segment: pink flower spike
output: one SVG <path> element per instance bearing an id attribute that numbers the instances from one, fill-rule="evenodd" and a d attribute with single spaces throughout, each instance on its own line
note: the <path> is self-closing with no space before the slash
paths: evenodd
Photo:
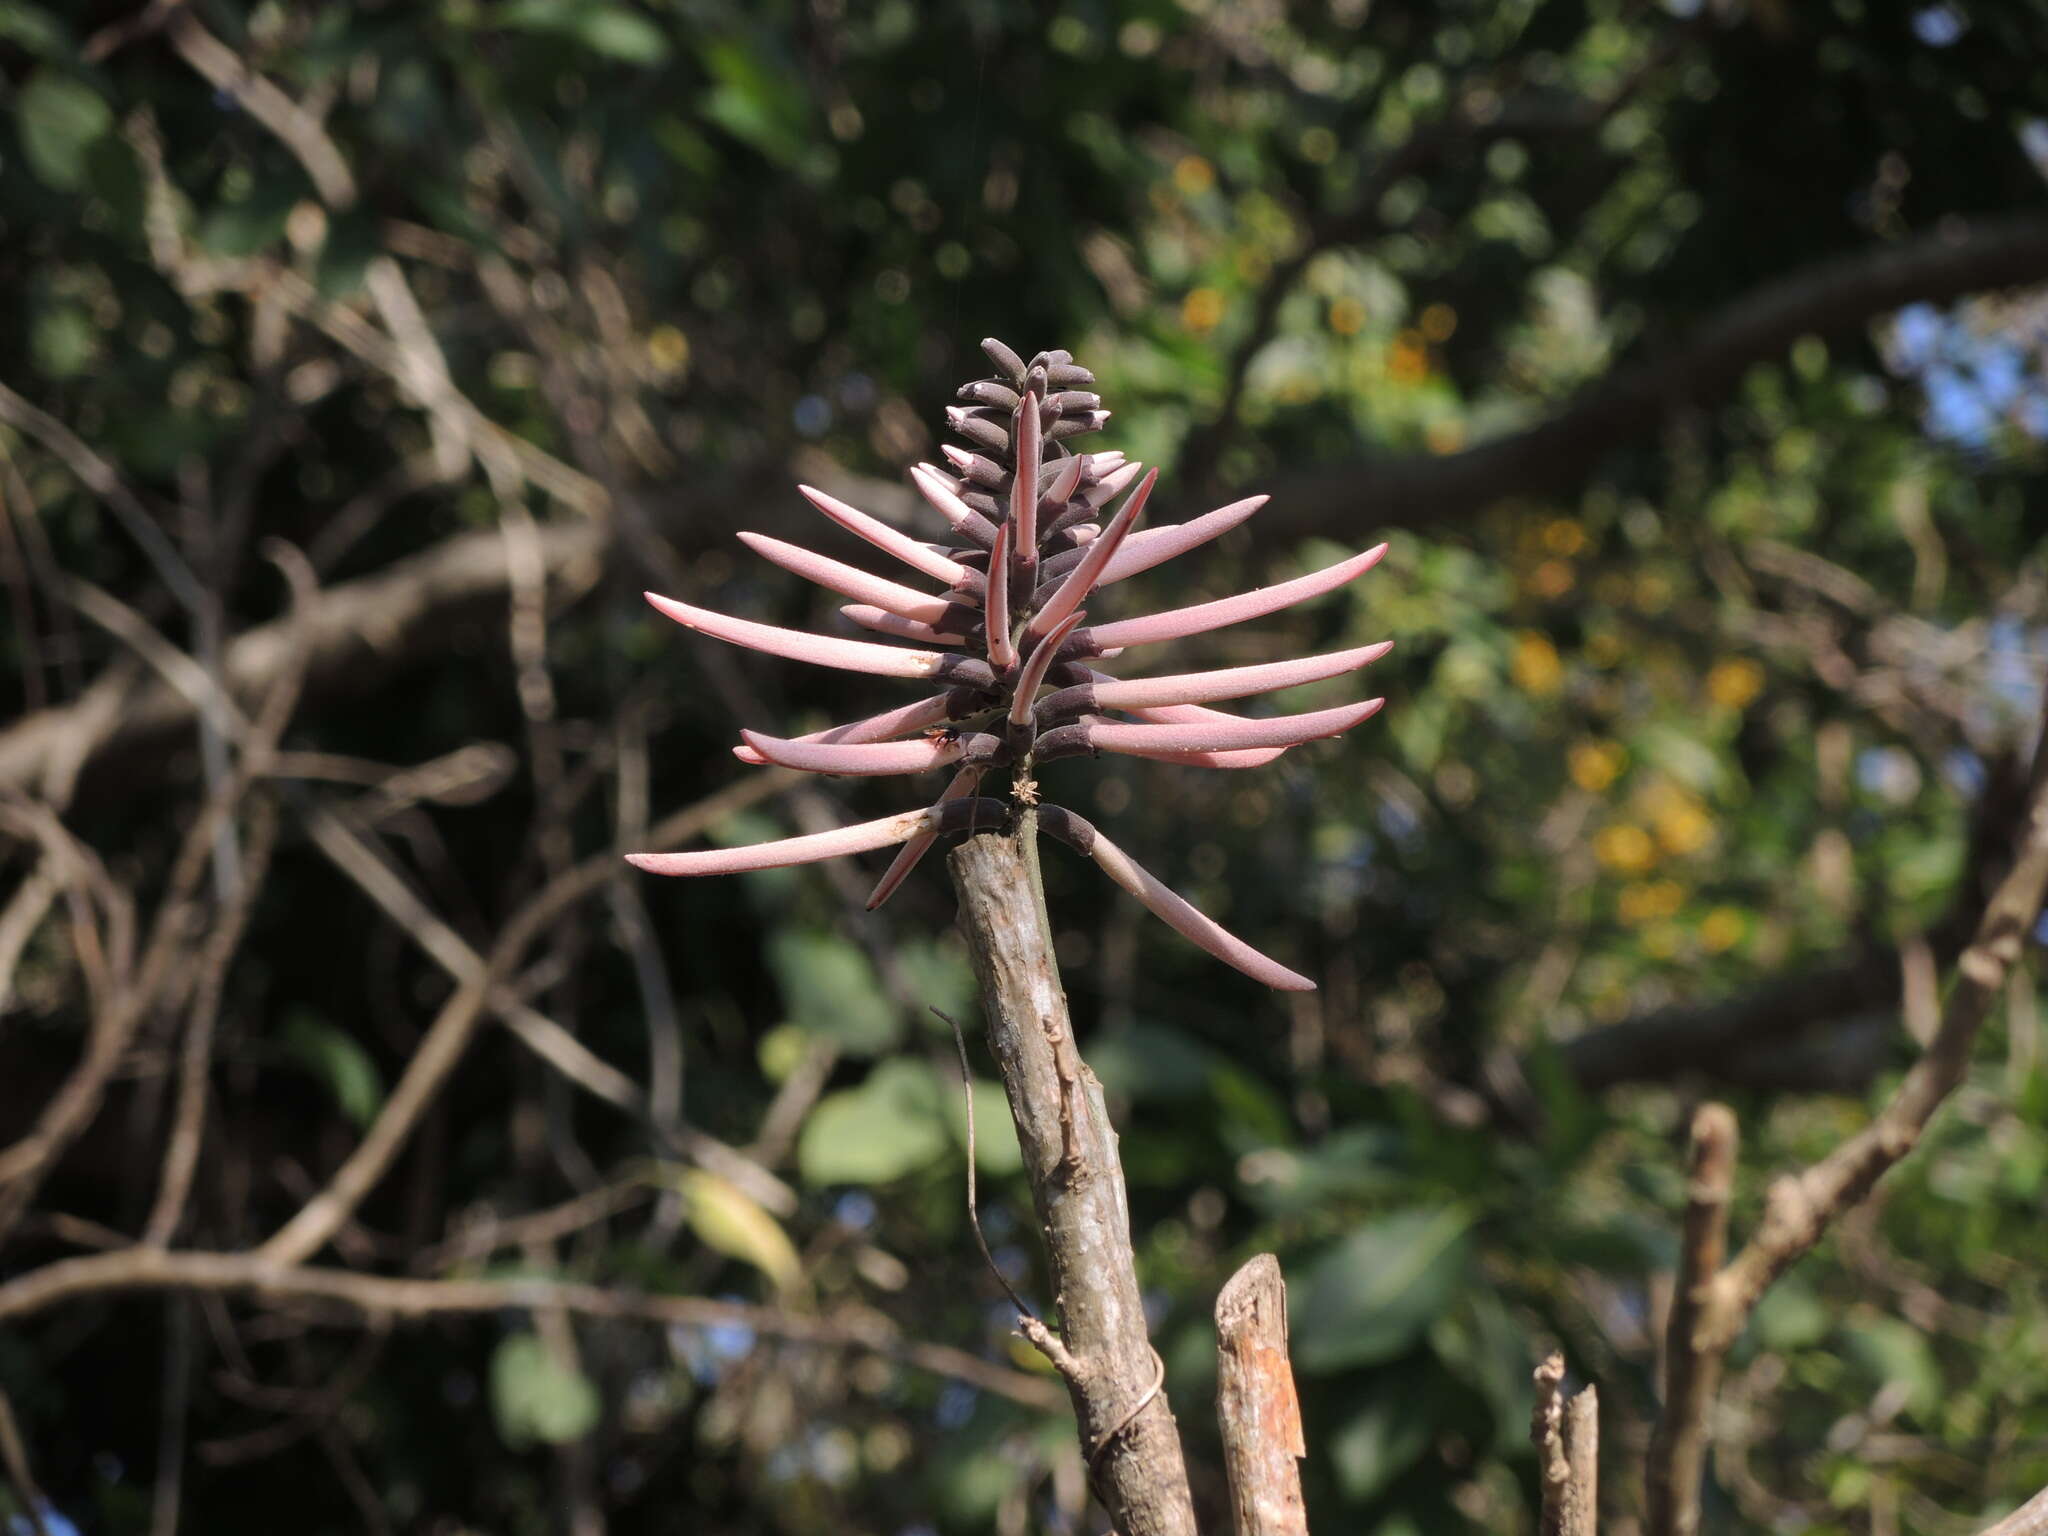
<path id="1" fill-rule="evenodd" d="M 1009 517 L 1014 530 L 1013 546 L 1018 564 L 1028 567 L 1035 564 L 1038 546 L 1036 518 L 1042 447 L 1038 395 L 1027 390 L 1015 411 L 1013 435 L 1015 447 Z"/>
<path id="2" fill-rule="evenodd" d="M 1143 511 L 1159 474 L 1156 468 L 1150 471 L 1100 536 L 1085 546 L 1084 557 L 1026 627 L 1025 640 L 1037 640 L 1058 627 L 1079 608 Z"/>
<path id="3" fill-rule="evenodd" d="M 1077 612 L 1067 616 L 1039 640 L 1018 677 L 1008 717 L 1013 725 L 1022 727 L 1030 721 L 1036 695 L 1064 639 L 1085 617 L 1084 613 Z"/>
<path id="4" fill-rule="evenodd" d="M 1114 882 L 1138 898 L 1149 910 L 1198 946 L 1270 988 L 1293 991 L 1315 991 L 1315 983 L 1253 948 L 1209 918 L 1139 865 L 1083 818 L 1056 806 L 1040 810 L 1041 825 L 1091 858 Z"/>
<path id="5" fill-rule="evenodd" d="M 808 863 L 899 844 L 930 829 L 936 818 L 929 807 L 834 830 L 741 847 L 677 853 L 631 853 L 624 858 L 636 867 L 654 874 L 684 876 L 713 875 Z"/>
<path id="6" fill-rule="evenodd" d="M 931 578 L 956 586 L 968 583 L 974 572 L 934 551 L 929 545 L 910 538 L 882 521 L 810 486 L 800 484 L 797 489 L 819 512 L 857 536 Z"/>
<path id="7" fill-rule="evenodd" d="M 966 505 L 951 488 L 944 483 L 938 471 L 929 465 L 919 464 L 910 471 L 914 484 L 930 505 L 942 515 L 959 535 L 985 548 L 993 547 L 996 526 L 982 515 Z"/>
<path id="8" fill-rule="evenodd" d="M 912 620 L 870 604 L 848 604 L 838 610 L 855 624 L 873 631 L 932 645 L 960 645 L 966 643 L 963 635 L 939 630 L 928 624 Z"/>
<path id="9" fill-rule="evenodd" d="M 925 832 L 913 837 L 904 844 L 867 899 L 866 910 L 876 910 L 889 899 L 913 871 L 936 841 L 936 832 Z M 960 769 L 940 797 L 940 804 L 973 794 L 986 770 L 978 765 Z"/>
<path id="10" fill-rule="evenodd" d="M 1105 585 L 1128 578 L 1200 546 L 1243 523 L 1271 498 L 1263 494 L 1239 501 L 1179 524 L 1148 529 L 1131 536 L 1101 576 L 1099 584 Z"/>
<path id="11" fill-rule="evenodd" d="M 1104 649 L 1186 637 L 1263 616 L 1340 588 L 1377 564 L 1388 548 L 1384 543 L 1316 573 L 1228 598 L 1121 621 L 1078 632 L 1077 638 Z"/>
<path id="12" fill-rule="evenodd" d="M 1102 709 L 1131 709 L 1141 706 L 1197 704 L 1238 698 L 1326 679 L 1354 671 L 1380 658 L 1391 649 L 1391 641 L 1369 646 L 1278 662 L 1163 677 L 1135 679 L 1102 679 L 1091 684 L 1094 703 Z"/>
<path id="13" fill-rule="evenodd" d="M 1017 652 L 1010 633 L 1008 564 L 1013 524 L 1006 522 L 998 530 L 990 564 L 990 573 L 984 600 L 986 647 L 990 664 L 1000 674 L 1016 664 Z"/>
<path id="14" fill-rule="evenodd" d="M 1085 728 L 1089 745 L 1100 751 L 1223 751 L 1248 748 L 1285 747 L 1341 734 L 1380 711 L 1385 699 L 1375 699 L 1333 709 L 1258 719 L 1222 716 L 1215 720 L 1180 724 L 1129 724 L 1111 721 L 1090 722 Z"/>
<path id="15" fill-rule="evenodd" d="M 643 595 L 659 611 L 684 626 L 751 649 L 837 669 L 908 678 L 958 676 L 964 657 L 815 635 L 732 617 L 649 592 Z"/>
<path id="16" fill-rule="evenodd" d="M 836 744 L 778 738 L 753 731 L 742 731 L 744 743 L 772 764 L 818 773 L 858 776 L 874 776 L 917 773 L 958 760 L 968 748 L 962 739 L 919 740 L 858 744 Z"/>
<path id="17" fill-rule="evenodd" d="M 740 532 L 738 538 L 757 554 L 796 575 L 859 602 L 869 603 L 917 622 L 930 623 L 946 614 L 947 600 L 924 593 L 778 539 L 753 532 Z"/>
<path id="18" fill-rule="evenodd" d="M 915 734 L 933 726 L 942 724 L 951 717 L 951 694 L 943 693 L 920 701 L 858 720 L 807 733 L 793 741 L 856 744 L 887 740 Z M 764 766 L 769 761 L 752 748 L 743 744 L 732 748 L 735 757 L 752 766 Z"/>

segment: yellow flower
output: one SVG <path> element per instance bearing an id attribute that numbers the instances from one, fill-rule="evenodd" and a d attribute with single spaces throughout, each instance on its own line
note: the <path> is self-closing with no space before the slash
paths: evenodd
<path id="1" fill-rule="evenodd" d="M 1743 914 L 1733 906 L 1721 905 L 1710 910 L 1700 922 L 1699 935 L 1702 946 L 1710 953 L 1722 953 L 1734 947 L 1745 936 L 1747 924 Z"/>
<path id="2" fill-rule="evenodd" d="M 1594 838 L 1594 852 L 1598 861 L 1612 872 L 1625 875 L 1641 875 L 1655 865 L 1656 847 L 1649 834 L 1641 827 L 1627 823 L 1618 823 L 1601 829 Z"/>
<path id="3" fill-rule="evenodd" d="M 1567 557 L 1577 554 L 1586 544 L 1586 535 L 1583 526 L 1572 518 L 1557 518 L 1548 523 L 1542 531 L 1542 542 L 1547 549 L 1554 554 Z"/>
<path id="4" fill-rule="evenodd" d="M 1648 882 L 1634 882 L 1623 888 L 1617 900 L 1617 915 L 1624 924 L 1637 926 L 1674 916 L 1683 904 L 1683 889 L 1674 881 L 1666 879 Z"/>
<path id="5" fill-rule="evenodd" d="M 1399 333 L 1388 355 L 1387 368 L 1389 377 L 1396 383 L 1406 385 L 1420 383 L 1428 377 L 1429 371 L 1428 355 L 1419 335 L 1411 330 Z"/>
<path id="6" fill-rule="evenodd" d="M 1656 959 L 1669 959 L 1678 953 L 1683 941 L 1683 932 L 1675 923 L 1659 922 L 1645 929 L 1641 937 L 1641 944 L 1645 953 Z"/>
<path id="7" fill-rule="evenodd" d="M 1567 594 L 1576 582 L 1576 569 L 1570 561 L 1554 558 L 1545 560 L 1529 573 L 1524 583 L 1525 588 L 1531 595 L 1540 599 L 1553 600 Z"/>
<path id="8" fill-rule="evenodd" d="M 647 337 L 646 348 L 649 361 L 658 372 L 668 375 L 679 375 L 687 366 L 690 356 L 690 346 L 687 336 L 675 325 L 663 324 L 655 328 Z"/>
<path id="9" fill-rule="evenodd" d="M 1626 764 L 1626 752 L 1618 743 L 1602 740 L 1588 740 L 1577 743 L 1571 748 L 1568 758 L 1569 775 L 1579 788 L 1589 793 L 1599 793 L 1609 787 L 1619 776 Z"/>
<path id="10" fill-rule="evenodd" d="M 1511 664 L 1511 674 L 1516 685 L 1526 692 L 1542 696 L 1554 694 L 1562 684 L 1563 667 L 1555 646 L 1545 635 L 1532 631 L 1526 631 L 1517 636 Z"/>
<path id="11" fill-rule="evenodd" d="M 1723 709 L 1743 710 L 1761 693 L 1764 681 L 1763 669 L 1755 661 L 1745 658 L 1733 658 L 1717 662 L 1710 670 L 1706 679 L 1706 689 L 1709 699 Z"/>
<path id="12" fill-rule="evenodd" d="M 1174 185 L 1185 196 L 1196 196 L 1208 191 L 1216 181 L 1214 167 L 1204 158 L 1198 155 L 1189 154 L 1182 157 L 1176 162 L 1173 173 Z"/>
<path id="13" fill-rule="evenodd" d="M 1331 330 L 1341 336 L 1355 336 L 1362 329 L 1367 316 L 1363 305 L 1354 299 L 1346 297 L 1335 300 L 1330 306 L 1328 319 Z"/>
<path id="14" fill-rule="evenodd" d="M 1191 291 L 1183 301 L 1181 316 L 1184 325 L 1191 331 L 1202 333 L 1212 330 L 1222 319 L 1226 307 L 1224 297 L 1216 288 L 1200 287 Z"/>

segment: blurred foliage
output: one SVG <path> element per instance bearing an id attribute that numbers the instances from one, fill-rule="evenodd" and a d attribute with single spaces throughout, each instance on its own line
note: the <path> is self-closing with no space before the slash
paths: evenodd
<path id="1" fill-rule="evenodd" d="M 735 523 L 787 517 L 820 458 L 888 480 L 920 456 L 981 335 L 1075 351 L 1118 414 L 1104 442 L 1165 466 L 1165 516 L 1312 468 L 1458 452 L 1540 420 L 1620 362 L 1678 349 L 1718 307 L 1816 260 L 2039 202 L 2048 12 L 2039 4 L 1584 0 L 731 3 L 727 0 L 189 0 L 192 13 L 338 145 L 357 195 L 325 203 L 300 154 L 181 58 L 140 0 L 0 1 L 0 379 L 65 424 L 141 491 L 238 631 L 281 611 L 261 536 L 310 549 L 330 583 L 370 575 L 501 515 L 484 483 L 418 473 L 434 449 L 407 388 L 321 330 L 322 305 L 373 318 L 372 269 L 395 254 L 460 387 L 487 417 L 604 484 L 633 549 L 549 625 L 553 779 L 496 611 L 300 711 L 285 746 L 371 765 L 415 765 L 480 740 L 516 746 L 523 771 L 467 803 L 410 802 L 380 823 L 384 854 L 474 944 L 553 871 L 612 837 L 629 727 L 650 735 L 656 813 L 734 783 L 734 722 L 797 731 L 848 715 L 841 686 L 681 636 L 636 601 L 651 584 L 781 623 L 826 611 L 729 545 Z M 1476 516 L 1359 504 L 1285 541 L 1247 529 L 1141 583 L 1128 611 L 1285 578 L 1401 527 L 1385 565 L 1347 596 L 1181 653 L 1217 665 L 1395 637 L 1372 726 L 1244 776 L 1104 759 L 1045 777 L 1206 910 L 1323 984 L 1291 1005 L 1224 971 L 1050 849 L 1046 875 L 1077 1019 L 1121 1131 L 1142 1274 L 1202 1500 L 1216 1507 L 1211 1301 L 1236 1262 L 1270 1248 L 1290 1276 L 1316 1528 L 1389 1533 L 1534 1529 L 1527 1371 L 1554 1339 L 1602 1389 L 1611 1500 L 1631 1509 L 1683 1185 L 1677 1134 L 1702 1092 L 1730 1094 L 1746 1128 L 1735 1233 L 1753 1224 L 1766 1180 L 1859 1127 L 1913 1056 L 1893 1005 L 1846 1012 L 1614 1084 L 1582 1082 L 1571 1042 L 1651 1015 L 1774 990 L 1845 956 L 1875 967 L 1978 895 L 2041 686 L 2043 629 L 2043 301 L 2023 293 L 1814 336 L 1604 453 L 1579 492 L 1495 498 Z M 897 1363 L 722 1329 L 480 1315 L 370 1332 L 257 1304 L 87 1301 L 0 1338 L 0 1366 L 56 1508 L 93 1533 L 147 1528 L 169 1351 L 197 1351 L 184 1393 L 185 1530 L 542 1533 L 593 1507 L 616 1532 L 1073 1530 L 1083 1479 L 1067 1422 Z M 499 1035 L 484 1036 L 333 1261 L 403 1271 L 426 1244 L 627 1181 L 647 1198 L 449 1273 L 547 1272 L 598 1284 L 883 1315 L 916 1335 L 1037 1372 L 963 1219 L 964 1132 L 951 1037 L 926 1009 L 972 1018 L 973 991 L 936 863 L 871 919 L 821 869 L 642 885 L 682 1033 L 684 1119 L 777 1162 L 801 1193 L 781 1215 L 706 1169 L 649 1168 L 645 1130 L 571 1093 Z M 1706 1524 L 1721 1530 L 1964 1532 L 2048 1482 L 2048 1076 L 2029 977 L 1926 1146 L 1770 1297 L 1731 1362 Z M 240 1250 L 276 1228 L 375 1116 L 448 983 L 296 834 L 287 834 L 228 991 L 193 1246 Z M 7 430 L 0 486 L 38 589 L 0 639 L 9 708 L 68 702 L 120 652 L 42 580 L 59 568 L 114 592 L 195 646 L 141 551 L 46 442 Z M 149 1208 L 174 1031 L 160 1019 L 43 1203 L 126 1233 Z M 645 1077 L 651 994 L 597 904 L 564 920 L 532 998 L 606 1061 Z M 90 783 L 66 818 L 124 880 L 159 882 L 201 772 L 191 737 Z M 30 946 L 0 1038 L 6 1140 L 79 1051 L 86 1005 L 60 935 Z M 983 1226 L 1012 1283 L 1051 1306 L 999 1089 L 975 1086 Z M 800 807 L 771 800 L 713 829 L 735 843 L 802 829 Z M 883 791 L 828 783 L 815 803 L 845 818 L 898 808 Z M 46 1224 L 4 1255 L 9 1274 L 71 1250 Z"/>

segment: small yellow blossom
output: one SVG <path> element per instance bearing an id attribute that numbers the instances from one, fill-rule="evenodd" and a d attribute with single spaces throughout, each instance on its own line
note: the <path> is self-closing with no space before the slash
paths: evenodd
<path id="1" fill-rule="evenodd" d="M 1524 582 L 1524 587 L 1531 596 L 1546 600 L 1554 600 L 1567 594 L 1576 583 L 1576 569 L 1571 561 L 1553 558 L 1543 561 L 1530 571 Z"/>
<path id="2" fill-rule="evenodd" d="M 1684 938 L 1683 930 L 1676 924 L 1669 922 L 1659 922 L 1645 929 L 1640 940 L 1644 952 L 1652 958 L 1662 960 L 1671 958 L 1679 952 Z"/>
<path id="3" fill-rule="evenodd" d="M 1223 295 L 1214 287 L 1200 287 L 1191 291 L 1183 301 L 1181 315 L 1183 323 L 1189 331 L 1205 333 L 1213 329 L 1222 319 L 1226 307 Z"/>
<path id="4" fill-rule="evenodd" d="M 1706 691 L 1711 701 L 1722 709 L 1743 710 L 1759 695 L 1764 683 L 1764 673 L 1760 665 L 1747 658 L 1731 658 L 1715 663 L 1706 677 Z"/>
<path id="5" fill-rule="evenodd" d="M 1568 769 L 1573 782 L 1584 791 L 1597 794 L 1608 788 L 1621 773 L 1626 764 L 1626 752 L 1618 743 L 1604 740 L 1588 740 L 1577 743 L 1571 748 L 1568 758 Z"/>
<path id="6" fill-rule="evenodd" d="M 656 370 L 665 375 L 679 375 L 686 369 L 690 358 L 690 346 L 687 336 L 673 324 L 663 324 L 655 328 L 647 337 L 646 348 L 649 361 Z"/>
<path id="7" fill-rule="evenodd" d="M 1545 548 L 1555 555 L 1567 557 L 1575 555 L 1585 546 L 1587 539 L 1584 528 L 1577 520 L 1569 518 L 1558 518 L 1547 523 L 1542 532 L 1542 540 Z"/>
<path id="8" fill-rule="evenodd" d="M 1214 168 L 1209 161 L 1198 155 L 1189 154 L 1182 157 L 1176 162 L 1173 173 L 1174 184 L 1182 194 L 1190 197 L 1199 195 L 1211 189 L 1216 181 Z"/>
<path id="9" fill-rule="evenodd" d="M 1525 692 L 1541 696 L 1548 696 L 1558 691 L 1563 679 L 1563 666 L 1556 648 L 1548 637 L 1533 631 L 1526 631 L 1517 636 L 1511 664 L 1511 673 L 1515 684 Z"/>
<path id="10" fill-rule="evenodd" d="M 1721 905 L 1710 910 L 1700 922 L 1699 935 L 1702 946 L 1710 953 L 1722 953 L 1734 947 L 1746 935 L 1747 923 L 1741 911 L 1731 906 Z"/>
<path id="11" fill-rule="evenodd" d="M 1409 385 L 1421 382 L 1429 376 L 1429 362 L 1427 352 L 1418 334 L 1410 330 L 1400 332 L 1388 354 L 1387 367 L 1388 375 L 1395 383 Z"/>
<path id="12" fill-rule="evenodd" d="M 1624 887 L 1617 899 L 1616 911 L 1620 921 L 1630 926 L 1641 926 L 1648 923 L 1673 917 L 1683 904 L 1684 892 L 1677 882 L 1665 879 L 1645 882 L 1634 882 Z"/>
<path id="13" fill-rule="evenodd" d="M 1355 299 L 1346 297 L 1335 300 L 1330 306 L 1328 319 L 1331 330 L 1339 335 L 1348 337 L 1358 334 L 1364 326 L 1366 315 L 1365 307 Z"/>
<path id="14" fill-rule="evenodd" d="M 1594 840 L 1594 853 L 1599 862 L 1612 872 L 1624 875 L 1640 875 L 1653 867 L 1656 860 L 1656 847 L 1649 834 L 1641 827 L 1627 823 L 1619 823 L 1602 828 Z"/>

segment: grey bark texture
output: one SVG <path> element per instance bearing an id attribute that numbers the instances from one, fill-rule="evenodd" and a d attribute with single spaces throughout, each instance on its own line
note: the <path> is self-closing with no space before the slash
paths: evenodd
<path id="1" fill-rule="evenodd" d="M 1161 1387 L 1161 1365 L 1149 1339 L 1135 1268 L 1124 1180 L 1100 1085 L 1078 1054 L 1057 969 L 1038 871 L 1033 820 L 1028 816 L 1019 834 L 984 833 L 969 838 L 950 855 L 962 926 L 981 985 L 990 1043 L 1015 1121 L 1057 1294 L 1059 1332 L 1027 1323 L 1026 1333 L 1049 1355 L 1067 1383 L 1093 1483 L 1121 1536 L 1195 1536 L 1196 1524 L 1177 1428 Z"/>

